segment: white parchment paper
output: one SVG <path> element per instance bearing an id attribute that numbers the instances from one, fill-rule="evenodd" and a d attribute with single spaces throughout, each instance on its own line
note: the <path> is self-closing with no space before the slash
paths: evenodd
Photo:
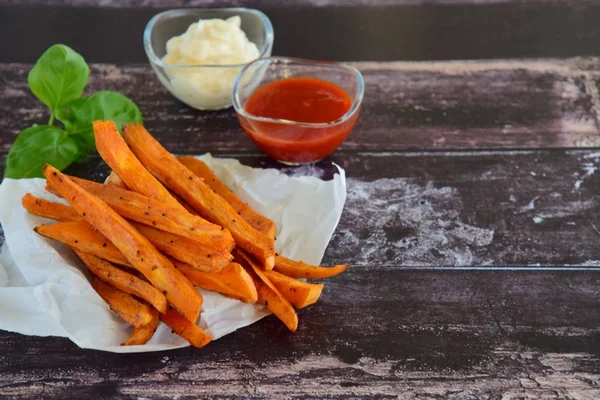
<path id="1" fill-rule="evenodd" d="M 56 201 L 63 201 L 44 191 L 45 179 L 5 179 L 0 186 L 0 220 L 6 240 L 0 254 L 0 329 L 31 335 L 67 337 L 80 347 L 120 353 L 158 351 L 190 346 L 185 340 L 174 334 L 162 322 L 150 343 L 142 346 L 119 346 L 129 335 L 131 327 L 117 317 L 91 287 L 89 273 L 66 246 L 38 235 L 32 230 L 36 226 L 54 221 L 28 214 L 21 206 L 21 199 L 25 192 Z M 341 168 L 332 181 L 323 181 L 313 177 L 289 177 L 273 169 L 256 169 L 241 165 L 237 160 L 213 158 L 208 154 L 201 157 L 231 189 L 256 210 L 274 220 L 278 228 L 276 246 L 279 253 L 291 258 L 318 264 L 339 221 L 346 196 L 345 172 Z M 201 317 L 197 323 L 215 339 L 249 325 L 269 314 L 262 308 L 201 290 L 204 299 Z"/>

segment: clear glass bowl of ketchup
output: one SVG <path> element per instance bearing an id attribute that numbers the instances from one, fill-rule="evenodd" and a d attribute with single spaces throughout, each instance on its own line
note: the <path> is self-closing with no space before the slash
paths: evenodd
<path id="1" fill-rule="evenodd" d="M 364 92 L 364 84 L 361 72 L 350 66 L 337 63 L 278 57 L 267 57 L 250 63 L 242 69 L 234 84 L 233 104 L 242 127 L 260 150 L 279 162 L 289 165 L 299 165 L 318 161 L 332 154 L 347 137 L 357 121 Z"/>

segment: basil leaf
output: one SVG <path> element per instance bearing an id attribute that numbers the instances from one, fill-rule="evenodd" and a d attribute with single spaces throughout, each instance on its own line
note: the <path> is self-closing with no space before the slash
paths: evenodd
<path id="1" fill-rule="evenodd" d="M 60 170 L 65 168 L 75 161 L 79 153 L 78 147 L 74 140 L 64 131 L 58 127 L 46 125 L 36 125 L 23 130 L 18 136 L 11 148 L 8 155 L 4 177 L 17 179 L 26 178 L 43 177 L 42 170 L 43 166 L 48 163 Z"/>
<path id="2" fill-rule="evenodd" d="M 67 46 L 58 44 L 51 46 L 38 60 L 28 75 L 28 83 L 31 90 L 36 97 L 50 108 L 53 112 L 63 107 L 68 103 L 77 98 L 81 95 L 87 83 L 90 71 L 83 57 Z"/>
<path id="3" fill-rule="evenodd" d="M 120 131 L 124 123 L 142 122 L 142 117 L 140 112 L 136 105 L 128 98 L 118 93 L 110 91 L 101 91 L 90 96 L 77 99 L 68 104 L 65 110 L 57 110 L 56 117 L 65 125 L 65 129 L 70 133 L 81 149 L 86 154 L 95 148 L 95 143 L 92 122 L 96 120 L 114 120 Z"/>

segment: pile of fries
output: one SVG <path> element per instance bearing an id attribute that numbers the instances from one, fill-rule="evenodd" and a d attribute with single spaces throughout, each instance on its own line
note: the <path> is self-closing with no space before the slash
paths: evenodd
<path id="1" fill-rule="evenodd" d="M 174 157 L 140 124 L 124 125 L 122 137 L 113 121 L 96 121 L 93 125 L 98 152 L 112 170 L 105 184 L 65 175 L 50 165 L 43 167 L 48 191 L 65 199 L 71 206 L 35 197 L 29 193 L 22 198 L 23 207 L 32 214 L 60 221 L 56 223 L 35 227 L 36 233 L 69 245 L 93 276 L 92 286 L 118 316 L 133 326 L 130 336 L 122 345 L 141 345 L 151 340 L 160 320 L 195 347 L 204 347 L 212 338 L 196 324 L 202 305 L 202 296 L 194 286 L 242 301 L 265 306 L 292 331 L 297 330 L 298 320 L 295 308 L 299 309 L 315 303 L 322 292 L 323 284 L 308 283 L 297 278 L 322 279 L 332 277 L 347 270 L 348 266 L 319 267 L 288 259 L 275 253 L 275 223 L 253 210 L 225 186 L 203 162 L 192 157 Z"/>

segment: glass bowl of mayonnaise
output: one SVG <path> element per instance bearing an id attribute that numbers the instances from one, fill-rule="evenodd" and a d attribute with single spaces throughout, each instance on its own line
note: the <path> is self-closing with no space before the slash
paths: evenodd
<path id="1" fill-rule="evenodd" d="M 207 9 L 181 9 L 165 11 L 154 16 L 148 23 L 144 32 L 144 48 L 154 71 L 164 86 L 179 100 L 198 110 L 215 110 L 230 107 L 232 103 L 233 86 L 237 75 L 244 66 L 253 60 L 271 55 L 274 37 L 273 27 L 267 16 L 258 10 L 243 8 L 211 8 Z"/>

